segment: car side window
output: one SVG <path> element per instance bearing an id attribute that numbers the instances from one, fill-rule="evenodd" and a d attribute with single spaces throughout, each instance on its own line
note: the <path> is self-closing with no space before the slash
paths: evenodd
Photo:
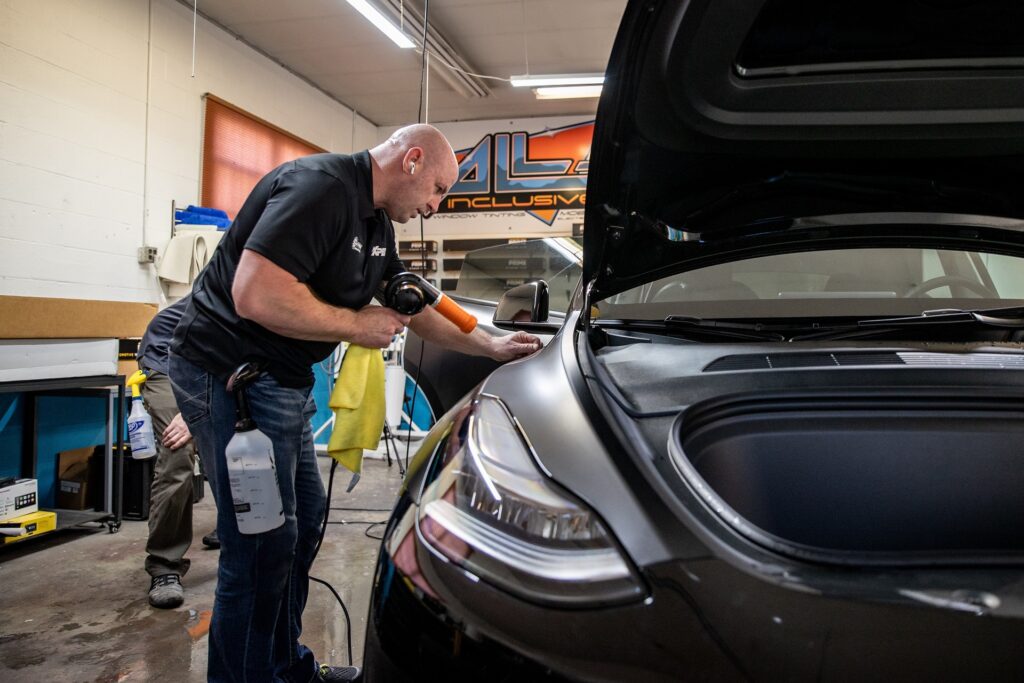
<path id="1" fill-rule="evenodd" d="M 990 277 L 994 288 L 1001 298 L 1008 299 L 1024 299 L 1024 271 L 1020 268 L 1020 258 L 999 254 L 979 254 L 980 264 L 975 264 L 978 268 Z"/>
<path id="2" fill-rule="evenodd" d="M 544 238 L 480 249 L 468 253 L 463 261 L 455 294 L 464 297 L 493 302 L 497 302 L 504 292 L 518 285 L 539 280 L 547 281 L 550 297 L 549 310 L 553 312 L 565 312 L 582 273 L 581 264 L 581 252 L 576 242 L 561 238 Z"/>

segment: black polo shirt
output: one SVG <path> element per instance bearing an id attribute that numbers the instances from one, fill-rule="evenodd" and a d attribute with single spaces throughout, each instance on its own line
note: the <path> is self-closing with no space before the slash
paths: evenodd
<path id="1" fill-rule="evenodd" d="M 318 298 L 334 306 L 358 309 L 368 304 L 382 283 L 405 269 L 398 257 L 393 226 L 382 210 L 374 210 L 372 195 L 372 169 L 368 151 L 352 155 L 318 154 L 287 162 L 264 176 L 252 191 L 206 267 L 194 283 L 191 301 L 175 331 L 171 349 L 191 362 L 222 378 L 246 361 L 259 361 L 283 386 L 304 387 L 313 383 L 312 364 L 324 360 L 338 343 L 303 340 L 282 336 L 237 315 L 230 290 L 243 248 L 261 254 L 308 285 Z"/>

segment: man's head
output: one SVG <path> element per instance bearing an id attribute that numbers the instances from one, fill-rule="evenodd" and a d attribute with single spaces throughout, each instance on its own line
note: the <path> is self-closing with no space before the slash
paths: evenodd
<path id="1" fill-rule="evenodd" d="M 402 224 L 420 215 L 428 217 L 437 211 L 439 204 L 456 180 L 458 172 L 458 164 L 451 146 L 440 131 L 428 124 L 415 124 L 397 130 L 389 139 L 369 151 L 374 164 L 373 189 L 374 204 L 378 208 L 383 208 L 391 220 Z"/>

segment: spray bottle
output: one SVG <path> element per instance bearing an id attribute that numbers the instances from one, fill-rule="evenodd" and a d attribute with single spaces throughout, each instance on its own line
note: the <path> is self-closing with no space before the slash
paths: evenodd
<path id="1" fill-rule="evenodd" d="M 259 368 L 255 364 L 247 363 L 239 367 L 228 380 L 227 389 L 234 394 L 237 410 L 237 419 L 234 434 L 226 447 L 225 452 L 229 481 L 238 530 L 244 534 L 257 534 L 275 529 L 284 524 L 283 505 L 276 470 L 272 441 L 267 435 L 260 431 L 251 416 L 245 389 L 259 374 Z"/>
<path id="2" fill-rule="evenodd" d="M 157 455 L 151 417 L 145 409 L 140 392 L 140 387 L 147 379 L 145 374 L 140 370 L 129 376 L 126 384 L 131 387 L 132 397 L 132 405 L 128 420 L 128 434 L 133 459 L 147 459 Z"/>

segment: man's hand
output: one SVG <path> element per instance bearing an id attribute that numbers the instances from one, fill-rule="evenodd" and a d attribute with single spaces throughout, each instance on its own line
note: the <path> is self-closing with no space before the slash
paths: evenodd
<path id="1" fill-rule="evenodd" d="M 170 449 L 175 450 L 186 445 L 192 438 L 188 428 L 179 412 L 170 422 L 163 432 L 161 438 L 163 445 Z"/>
<path id="2" fill-rule="evenodd" d="M 490 356 L 495 360 L 503 362 L 527 356 L 541 349 L 543 343 L 535 336 L 525 332 L 517 332 L 513 334 L 492 338 L 492 349 Z"/>
<path id="3" fill-rule="evenodd" d="M 395 335 L 399 334 L 409 322 L 410 318 L 386 307 L 373 305 L 369 305 L 356 312 L 356 322 L 355 331 L 349 341 L 354 344 L 370 348 L 382 348 L 388 346 L 392 341 Z"/>

